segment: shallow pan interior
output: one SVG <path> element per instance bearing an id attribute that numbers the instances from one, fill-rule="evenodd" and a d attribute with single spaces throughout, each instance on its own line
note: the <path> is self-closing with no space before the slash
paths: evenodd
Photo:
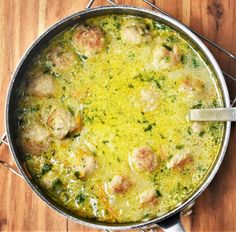
<path id="1" fill-rule="evenodd" d="M 166 24 L 180 33 L 194 45 L 197 49 L 201 51 L 206 60 L 212 68 L 215 73 L 218 80 L 218 84 L 221 91 L 224 103 L 227 108 L 230 105 L 228 91 L 221 71 L 216 61 L 209 51 L 201 41 L 187 29 L 176 21 L 162 14 L 145 9 L 137 8 L 126 6 L 121 6 L 117 7 L 102 7 L 80 12 L 62 20 L 46 31 L 43 35 L 38 38 L 25 54 L 22 58 L 14 73 L 9 89 L 6 107 L 6 129 L 11 151 L 14 157 L 16 163 L 22 174 L 27 182 L 31 187 L 45 203 L 63 215 L 73 220 L 82 224 L 102 229 L 130 229 L 136 227 L 140 227 L 163 220 L 184 208 L 202 192 L 209 184 L 216 173 L 223 159 L 228 142 L 230 130 L 230 122 L 226 123 L 225 130 L 224 139 L 222 143 L 221 151 L 212 168 L 202 184 L 183 204 L 167 214 L 147 222 L 127 224 L 112 224 L 97 222 L 79 217 L 69 212 L 56 203 L 45 194 L 42 189 L 40 189 L 28 175 L 24 165 L 24 157 L 20 152 L 16 144 L 17 126 L 15 115 L 15 111 L 18 98 L 18 88 L 24 74 L 28 66 L 36 54 L 47 44 L 49 40 L 69 26 L 83 21 L 88 18 L 100 15 L 113 14 L 129 14 L 141 16 L 153 19 L 162 23 Z"/>

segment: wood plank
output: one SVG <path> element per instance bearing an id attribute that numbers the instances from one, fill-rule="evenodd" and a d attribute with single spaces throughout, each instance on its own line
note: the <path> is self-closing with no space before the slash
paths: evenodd
<path id="1" fill-rule="evenodd" d="M 0 89 L 1 93 L 0 102 L 0 111 L 4 113 L 4 107 L 7 88 L 11 75 L 17 63 L 27 47 L 46 29 L 62 18 L 84 9 L 88 1 L 86 0 L 68 0 L 64 1 L 58 0 L 2 0 L 0 3 L 0 29 L 1 33 L 0 42 L 0 59 L 3 63 L 0 67 Z M 0 167 L 0 199 L 1 203 L 0 212 L 0 231 L 96 231 L 67 220 L 50 209 L 40 200 L 22 180 L 11 174 L 6 168 Z M 235 142 L 236 140 L 236 128 L 234 124 L 231 137 L 230 144 L 224 162 L 214 180 L 210 186 L 198 200 L 192 215 L 188 217 L 184 217 L 183 221 L 187 231 L 236 231 L 236 187 L 235 183 L 236 173 L 236 160 L 234 156 L 236 152 Z M 204 1 L 198 0 L 155 0 L 156 4 L 181 21 L 185 23 L 236 54 L 236 44 L 234 40 L 236 36 L 236 2 L 233 0 L 208 0 Z M 215 56 L 223 69 L 236 76 L 236 64 L 211 46 L 209 47 Z M 0 158 L 14 165 L 6 146 L 0 147 Z M 127 4 L 148 7 L 142 0 L 117 0 L 116 2 L 120 4 Z M 236 95 L 236 85 L 233 85 L 232 81 L 227 81 L 232 97 Z M 0 114 L 0 132 L 3 133 L 3 114 Z M 97 0 L 95 6 L 104 4 L 106 0 Z"/>
<path id="2" fill-rule="evenodd" d="M 0 198 L 1 202 L 0 213 L 0 231 L 31 231 L 29 230 L 45 231 L 49 230 L 54 231 L 65 231 L 67 228 L 67 220 L 57 214 L 46 206 L 32 191 L 25 182 L 1 166 L 0 171 L 1 180 L 0 183 Z M 27 47 L 34 41 L 38 34 L 38 1 L 13 1 L 1 1 L 0 10 L 1 19 L 0 24 L 1 31 L 0 46 L 1 51 L 0 56 L 2 63 L 0 70 L 1 79 L 0 84 L 1 91 L 0 106 L 1 112 L 5 112 L 4 111 L 5 98 L 9 79 L 17 63 Z M 6 146 L 0 148 L 1 154 L 0 158 L 12 164 L 13 162 Z M 3 122 L 3 113 L 1 113 L 0 116 L 1 122 Z M 1 123 L 1 134 L 3 131 L 3 123 Z"/>

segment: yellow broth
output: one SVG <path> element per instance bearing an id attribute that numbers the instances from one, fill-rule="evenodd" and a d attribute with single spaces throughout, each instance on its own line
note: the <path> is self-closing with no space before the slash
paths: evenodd
<path id="1" fill-rule="evenodd" d="M 199 186 L 215 161 L 221 145 L 224 127 L 223 123 L 195 123 L 187 121 L 187 115 L 190 109 L 222 106 L 222 100 L 213 72 L 196 49 L 178 33 L 165 25 L 149 19 L 125 15 L 108 15 L 91 18 L 82 24 L 69 28 L 51 40 L 45 48 L 33 61 L 22 83 L 23 92 L 17 110 L 19 128 L 18 137 L 19 145 L 24 153 L 27 167 L 31 175 L 41 188 L 53 199 L 70 211 L 80 216 L 100 221 L 124 223 L 142 221 L 163 215 L 184 202 Z M 132 158 L 135 152 L 140 156 L 140 148 L 145 148 L 144 157 L 136 156 L 136 160 Z M 78 36 L 74 37 L 76 30 L 82 30 Z M 42 126 L 36 130 L 34 124 Z M 146 160 L 149 154 L 152 160 Z M 51 80 L 51 88 L 47 78 Z M 85 162 L 87 156 L 91 157 Z M 30 84 L 36 79 L 35 84 Z M 80 29 L 81 25 L 86 25 Z"/>

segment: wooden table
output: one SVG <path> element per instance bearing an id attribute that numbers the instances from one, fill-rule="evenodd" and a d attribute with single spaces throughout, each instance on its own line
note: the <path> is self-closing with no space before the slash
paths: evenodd
<path id="1" fill-rule="evenodd" d="M 0 83 L 1 98 L 0 99 L 0 129 L 1 135 L 4 131 L 4 106 L 8 84 L 12 74 L 21 56 L 29 45 L 46 29 L 60 19 L 71 14 L 84 9 L 88 0 L 0 0 Z M 96 231 L 79 225 L 59 215 L 48 207 L 36 196 L 22 179 L 16 176 L 2 166 L 0 168 L 0 231 Z M 230 143 L 224 162 L 214 180 L 209 187 L 198 200 L 192 215 L 182 219 L 187 231 L 236 231 L 236 186 L 235 182 L 236 176 L 236 128 L 234 123 L 232 131 Z M 169 13 L 222 46 L 236 54 L 236 0 L 159 0 L 154 2 Z M 223 69 L 236 77 L 236 65 L 224 55 L 210 47 Z M 14 163 L 6 146 L 0 147 L 0 158 L 12 164 Z M 117 3 L 144 6 L 148 6 L 140 0 L 121 0 Z M 233 86 L 233 81 L 227 81 L 232 96 L 236 96 L 236 82 Z M 105 4 L 105 0 L 97 0 L 95 5 Z"/>

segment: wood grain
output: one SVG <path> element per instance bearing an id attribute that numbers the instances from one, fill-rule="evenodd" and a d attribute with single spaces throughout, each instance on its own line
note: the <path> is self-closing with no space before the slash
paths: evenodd
<path id="1" fill-rule="evenodd" d="M 0 29 L 1 33 L 0 40 L 0 89 L 1 93 L 0 102 L 0 129 L 1 135 L 4 131 L 4 108 L 8 84 L 11 76 L 21 56 L 29 45 L 46 29 L 62 18 L 84 9 L 88 0 L 0 0 Z M 66 219 L 47 207 L 31 190 L 23 180 L 12 174 L 5 167 L 0 167 L 0 231 L 94 231 L 96 230 L 87 228 Z M 184 217 L 183 221 L 187 231 L 236 231 L 236 187 L 235 183 L 236 175 L 236 159 L 235 155 L 236 151 L 236 128 L 234 124 L 232 131 L 229 147 L 224 162 L 214 180 L 209 187 L 198 200 L 192 215 L 188 217 Z M 232 0 L 160 0 L 158 1 L 152 1 L 178 19 L 206 36 L 232 52 L 236 54 L 236 45 L 235 41 L 236 33 L 236 1 Z M 234 62 L 218 51 L 211 46 L 209 46 L 222 68 L 236 77 L 236 66 Z M 14 166 L 14 163 L 6 146 L 1 146 L 0 151 L 0 159 L 5 160 Z M 138 5 L 144 7 L 148 6 L 140 0 L 119 0 L 119 4 Z M 231 97 L 236 96 L 236 84 L 231 81 L 227 80 L 228 86 L 230 90 Z M 105 0 L 97 0 L 95 5 L 107 4 Z"/>

